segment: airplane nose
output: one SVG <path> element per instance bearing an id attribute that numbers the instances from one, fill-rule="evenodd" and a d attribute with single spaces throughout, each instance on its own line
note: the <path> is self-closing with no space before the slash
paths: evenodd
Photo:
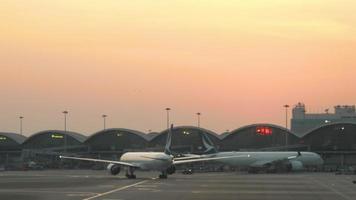
<path id="1" fill-rule="evenodd" d="M 323 165 L 324 164 L 324 160 L 320 157 L 322 156 L 319 156 L 318 163 L 319 165 Z"/>

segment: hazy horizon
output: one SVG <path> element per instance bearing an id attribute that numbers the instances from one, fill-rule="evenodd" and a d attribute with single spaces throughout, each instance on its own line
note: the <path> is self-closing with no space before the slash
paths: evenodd
<path id="1" fill-rule="evenodd" d="M 284 104 L 294 105 L 299 102 L 305 103 L 309 112 L 321 112 L 336 105 L 356 105 L 355 80 L 356 68 L 356 2 L 349 0 L 303 0 L 299 1 L 267 0 L 234 1 L 142 0 L 123 1 L 117 0 L 78 0 L 74 1 L 64 0 L 40 1 L 3 0 L 0 9 L 0 86 L 1 92 L 0 105 L 0 132 L 19 132 L 19 116 L 24 116 L 23 129 L 26 136 L 47 129 L 63 129 L 63 111 L 68 109 L 68 129 L 89 135 L 103 128 L 102 113 L 107 115 L 107 127 L 136 129 L 143 132 L 164 130 L 166 126 L 166 107 L 172 108 L 170 121 L 176 125 L 197 125 L 196 113 L 201 111 L 201 127 L 220 133 L 254 123 L 269 123 L 285 126 L 285 115 Z"/>

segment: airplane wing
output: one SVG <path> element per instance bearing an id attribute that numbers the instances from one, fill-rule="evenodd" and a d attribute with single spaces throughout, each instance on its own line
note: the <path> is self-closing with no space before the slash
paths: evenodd
<path id="1" fill-rule="evenodd" d="M 180 160 L 186 160 L 193 159 L 206 158 L 213 157 L 209 155 L 204 155 L 188 154 L 184 154 L 184 156 L 180 157 L 176 157 L 173 159 L 177 161 Z"/>
<path id="2" fill-rule="evenodd" d="M 297 155 L 293 156 L 291 156 L 287 157 L 287 160 L 291 160 L 299 157 L 300 155 L 301 157 L 301 152 L 299 151 L 298 150 Z"/>
<path id="3" fill-rule="evenodd" d="M 268 164 L 271 164 L 283 162 L 295 159 L 299 157 L 301 155 L 299 151 L 298 154 L 294 156 L 291 156 L 279 159 L 271 160 L 259 160 L 251 164 L 250 167 L 262 167 Z"/>
<path id="4" fill-rule="evenodd" d="M 246 154 L 246 155 L 230 156 L 218 157 L 202 158 L 194 158 L 182 160 L 178 160 L 174 159 L 173 162 L 174 165 L 181 164 L 191 163 L 196 162 L 209 161 L 225 159 L 231 158 L 242 157 L 250 157 L 250 155 Z"/>
<path id="5" fill-rule="evenodd" d="M 251 167 L 263 167 L 265 165 L 270 163 L 270 164 L 276 161 L 272 160 L 260 160 L 258 161 L 257 161 L 249 165 Z"/>
<path id="6" fill-rule="evenodd" d="M 71 157 L 67 156 L 58 156 L 62 159 L 67 159 L 76 160 L 87 161 L 98 162 L 107 163 L 111 163 L 120 165 L 130 167 L 140 168 L 140 166 L 136 164 L 124 162 L 111 160 L 94 159 L 90 158 Z"/>

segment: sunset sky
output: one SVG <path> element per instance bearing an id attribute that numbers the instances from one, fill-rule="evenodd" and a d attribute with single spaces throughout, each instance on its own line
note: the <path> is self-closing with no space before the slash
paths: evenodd
<path id="1" fill-rule="evenodd" d="M 300 101 L 306 104 L 308 112 L 321 112 L 338 104 L 356 104 L 356 1 L 350 0 L 204 0 L 0 0 L 0 132 L 19 132 L 19 116 L 24 116 L 24 128 L 25 136 L 46 129 L 63 129 L 63 110 L 69 110 L 68 125 L 70 130 L 89 135 L 103 128 L 101 114 L 108 114 L 107 126 L 127 128 L 143 131 L 162 131 L 166 126 L 164 107 L 172 107 L 171 118 L 175 125 L 196 125 L 196 112 L 202 112 L 201 126 L 219 133 L 253 123 L 264 122 L 284 125 L 284 104 L 293 105 Z"/>

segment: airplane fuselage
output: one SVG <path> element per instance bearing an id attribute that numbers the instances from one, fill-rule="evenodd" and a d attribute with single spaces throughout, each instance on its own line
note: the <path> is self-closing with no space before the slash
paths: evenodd
<path id="1" fill-rule="evenodd" d="M 120 161 L 134 164 L 140 166 L 141 171 L 142 170 L 146 170 L 161 171 L 165 170 L 171 166 L 172 166 L 173 162 L 173 157 L 164 153 L 160 152 L 127 152 L 129 153 L 125 153 L 121 156 Z"/>

